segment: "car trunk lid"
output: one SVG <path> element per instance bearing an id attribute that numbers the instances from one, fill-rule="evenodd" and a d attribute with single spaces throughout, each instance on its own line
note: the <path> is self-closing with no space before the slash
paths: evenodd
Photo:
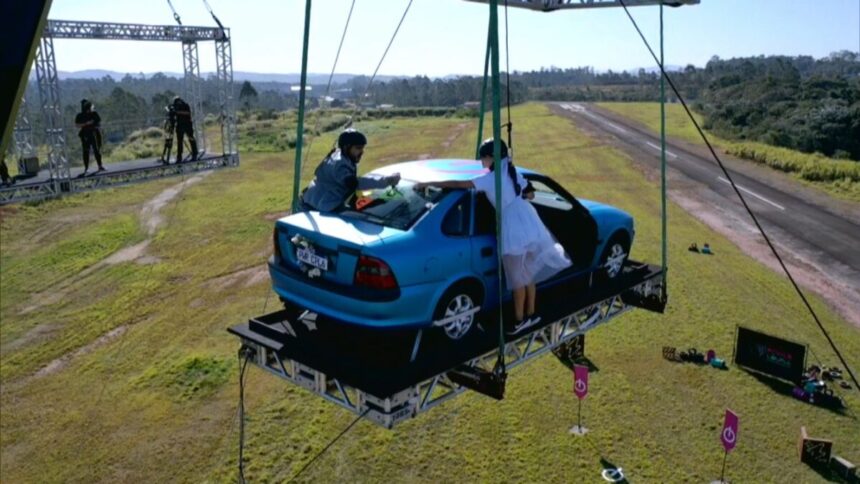
<path id="1" fill-rule="evenodd" d="M 378 225 L 356 220 L 345 220 L 336 216 L 321 214 L 317 212 L 305 212 L 285 217 L 276 223 L 277 239 L 282 259 L 281 263 L 287 268 L 304 272 L 310 279 L 319 278 L 325 281 L 345 285 L 352 285 L 359 256 L 365 248 L 382 243 L 381 233 L 384 229 Z"/>

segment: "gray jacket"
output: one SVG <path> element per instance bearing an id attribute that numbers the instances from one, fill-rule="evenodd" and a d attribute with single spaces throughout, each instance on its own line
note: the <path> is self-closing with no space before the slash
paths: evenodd
<path id="1" fill-rule="evenodd" d="M 356 163 L 341 154 L 341 150 L 337 150 L 322 161 L 315 171 L 315 176 L 302 196 L 302 210 L 334 211 L 341 208 L 350 195 L 358 190 L 381 188 L 387 187 L 398 180 L 396 176 L 378 177 L 357 177 L 357 168 Z"/>

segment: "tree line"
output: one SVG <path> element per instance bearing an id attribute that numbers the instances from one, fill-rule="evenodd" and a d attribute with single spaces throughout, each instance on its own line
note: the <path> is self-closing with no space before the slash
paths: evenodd
<path id="1" fill-rule="evenodd" d="M 691 65 L 670 74 L 683 95 L 704 118 L 706 127 L 728 139 L 756 141 L 806 152 L 817 152 L 829 157 L 860 160 L 860 54 L 843 51 L 818 60 L 811 57 L 767 56 L 723 60 L 714 56 L 703 69 Z M 164 107 L 175 94 L 184 92 L 184 80 L 158 74 L 147 78 L 129 76 L 116 80 L 110 78 L 61 80 L 60 89 L 69 130 L 81 97 L 93 100 L 104 121 L 109 139 L 122 139 L 135 129 L 159 125 L 164 115 Z M 659 77 L 657 72 L 641 69 L 636 72 L 598 72 L 589 67 L 563 69 L 551 67 L 527 72 L 513 71 L 510 76 L 510 103 L 529 101 L 659 101 Z M 313 85 L 308 98 L 309 108 L 318 107 L 325 96 L 327 106 L 340 107 L 354 103 L 365 107 L 389 104 L 398 107 L 461 107 L 467 103 L 477 104 L 481 97 L 482 77 L 470 76 L 431 79 L 425 76 L 371 82 L 367 76 L 358 76 L 333 86 Z M 244 81 L 234 89 L 238 109 L 245 111 L 262 111 L 269 114 L 297 108 L 297 94 L 288 83 Z M 207 114 L 219 113 L 218 94 L 215 79 L 201 79 L 202 109 Z M 40 133 L 41 120 L 35 111 L 38 101 L 34 85 L 28 91 L 34 128 Z M 503 93 L 507 94 L 508 76 L 502 74 Z"/>

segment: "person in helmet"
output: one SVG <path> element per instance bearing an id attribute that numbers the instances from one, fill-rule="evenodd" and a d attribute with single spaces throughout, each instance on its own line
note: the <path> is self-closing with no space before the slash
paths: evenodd
<path id="1" fill-rule="evenodd" d="M 518 173 L 508 155 L 508 147 L 500 140 L 500 164 L 502 172 L 502 235 L 502 260 L 508 289 L 513 291 L 515 323 L 508 333 L 517 334 L 538 324 L 542 319 L 536 313 L 536 284 L 550 278 L 570 266 L 571 262 L 561 245 L 557 243 L 540 218 L 536 210 L 528 201 L 531 197 L 532 189 L 522 175 Z M 498 210 L 496 197 L 494 152 L 495 142 L 491 137 L 483 142 L 479 150 L 479 157 L 484 168 L 489 171 L 471 180 L 453 180 L 416 183 L 413 188 L 420 190 L 430 187 L 462 189 L 475 189 L 484 193 L 494 208 Z"/>
<path id="2" fill-rule="evenodd" d="M 93 109 L 93 105 L 88 99 L 81 99 L 81 112 L 76 115 L 75 120 L 75 125 L 80 129 L 78 134 L 82 144 L 82 155 L 84 166 L 84 172 L 79 176 L 84 176 L 88 173 L 90 155 L 90 151 L 92 151 L 98 165 L 98 172 L 105 171 L 102 163 L 101 150 L 100 115 Z"/>
<path id="3" fill-rule="evenodd" d="M 182 160 L 184 146 L 183 142 L 185 136 L 188 136 L 191 150 L 191 161 L 197 161 L 198 151 L 194 131 L 190 106 L 180 96 L 175 96 L 173 100 L 173 106 L 176 117 L 175 132 L 176 132 L 177 154 L 176 162 L 181 164 Z"/>
<path id="4" fill-rule="evenodd" d="M 357 166 L 363 155 L 367 140 L 365 135 L 354 129 L 347 129 L 339 135 L 336 149 L 332 149 L 316 169 L 314 178 L 306 189 L 302 193 L 299 205 L 301 211 L 317 210 L 323 212 L 331 212 L 343 208 L 345 203 L 356 190 L 375 189 L 398 185 L 401 176 L 397 173 L 383 177 L 357 177 Z"/>

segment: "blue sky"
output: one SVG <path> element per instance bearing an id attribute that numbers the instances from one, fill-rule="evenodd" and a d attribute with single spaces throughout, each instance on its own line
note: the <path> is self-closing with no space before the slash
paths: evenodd
<path id="1" fill-rule="evenodd" d="M 714 54 L 724 58 L 775 54 L 824 56 L 838 50 L 860 51 L 860 0 L 702 0 L 700 5 L 665 10 L 666 34 L 666 61 L 667 65 L 705 64 Z M 651 65 L 651 59 L 621 8 L 540 13 L 511 8 L 509 14 L 512 70 L 531 70 L 543 66 L 572 67 L 589 65 L 601 70 L 621 70 Z M 488 9 L 485 5 L 456 0 L 415 0 L 380 73 L 395 75 L 419 75 L 474 74 L 482 71 Z M 232 31 L 235 71 L 290 73 L 300 71 L 304 0 L 208 0 L 217 15 Z M 183 71 L 179 44 L 63 40 L 56 44 L 58 69 L 68 71 L 97 68 L 126 72 Z M 408 0 L 357 0 L 337 72 L 370 74 L 379 60 Z M 174 23 L 166 0 L 54 0 L 49 18 L 159 24 Z M 351 0 L 315 0 L 312 17 L 309 71 L 325 73 L 330 72 Z M 185 25 L 214 25 L 201 0 L 172 0 Z M 658 44 L 658 7 L 639 7 L 631 10 L 651 43 Z M 201 70 L 214 71 L 214 46 L 201 46 Z"/>

